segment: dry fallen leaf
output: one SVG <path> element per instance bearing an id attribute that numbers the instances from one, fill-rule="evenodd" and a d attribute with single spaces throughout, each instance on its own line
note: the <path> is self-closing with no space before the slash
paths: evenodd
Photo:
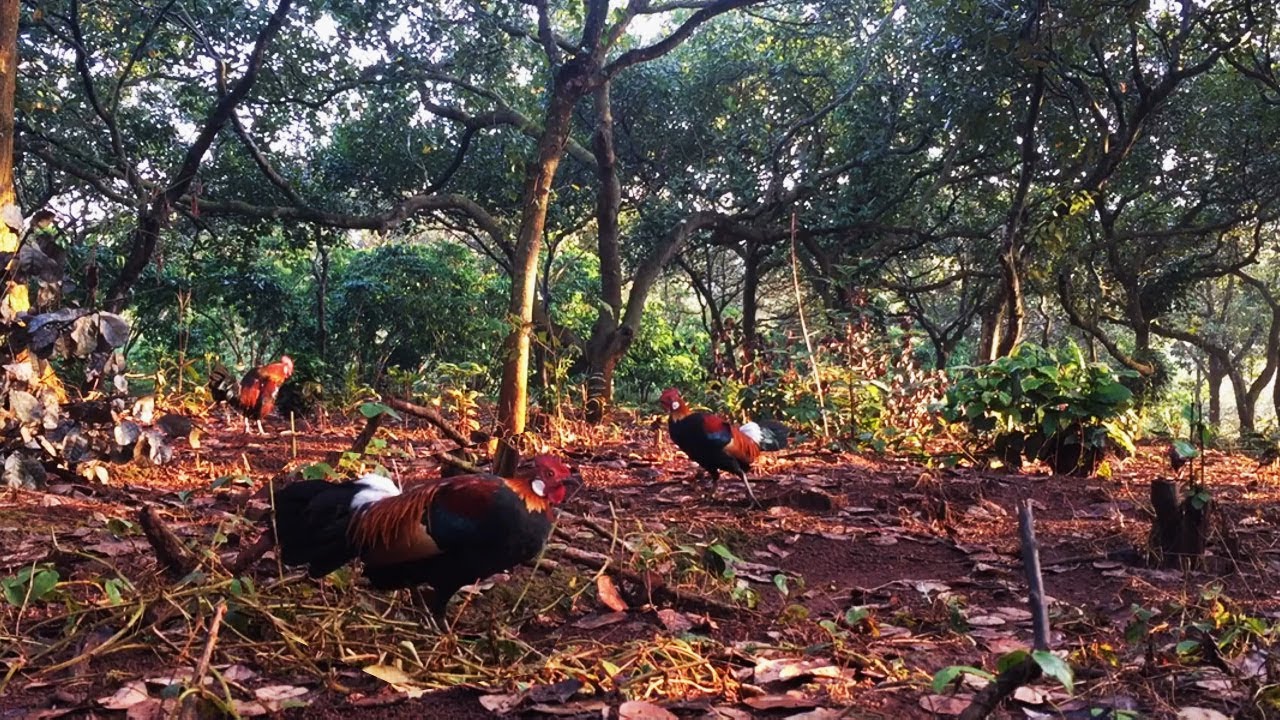
<path id="1" fill-rule="evenodd" d="M 304 687 L 285 685 L 274 685 L 255 689 L 254 693 L 256 700 L 271 712 L 278 712 L 284 708 L 285 704 L 291 701 L 297 703 L 299 698 L 309 691 Z"/>
<path id="2" fill-rule="evenodd" d="M 616 586 L 612 579 L 608 575 L 600 574 L 597 579 L 597 594 L 602 604 L 615 612 L 625 612 L 628 608 L 628 604 L 622 599 Z"/>
<path id="3" fill-rule="evenodd" d="M 1197 707 L 1188 707 L 1180 709 L 1176 717 L 1178 720 L 1229 720 L 1228 716 L 1218 711 L 1210 709 Z"/>
<path id="4" fill-rule="evenodd" d="M 819 704 L 816 699 L 797 693 L 789 693 L 785 694 L 772 694 L 744 699 L 744 704 L 758 710 L 787 709 L 814 708 Z"/>
<path id="5" fill-rule="evenodd" d="M 394 666 L 379 664 L 364 667 L 363 671 L 389 684 L 396 690 L 403 693 L 413 700 L 425 694 L 427 690 L 417 686 L 412 679 L 402 670 Z"/>
<path id="6" fill-rule="evenodd" d="M 694 627 L 694 622 L 686 615 L 675 610 L 664 608 L 656 612 L 659 620 L 665 629 L 673 633 L 679 634 L 687 632 Z"/>
<path id="7" fill-rule="evenodd" d="M 832 665 L 830 659 L 820 658 L 802 660 L 790 658 L 764 659 L 758 661 L 754 671 L 754 682 L 761 685 L 775 682 L 799 679 L 815 676 L 824 677 L 839 677 L 840 673 L 839 668 Z"/>
<path id="8" fill-rule="evenodd" d="M 621 704 L 618 709 L 618 720 L 677 720 L 677 716 L 665 709 L 651 703 L 640 701 L 628 701 Z"/>
<path id="9" fill-rule="evenodd" d="M 610 613 L 586 616 L 574 622 L 572 626 L 584 629 L 595 629 L 627 620 L 628 615 L 624 612 L 613 612 Z"/>
<path id="10" fill-rule="evenodd" d="M 920 698 L 919 705 L 924 709 L 938 715 L 958 715 L 966 709 L 972 702 L 972 696 L 966 695 L 925 695 Z"/>
<path id="11" fill-rule="evenodd" d="M 783 720 L 838 720 L 847 716 L 846 711 L 840 711 L 827 708 L 818 708 L 813 710 L 789 716 Z"/>
<path id="12" fill-rule="evenodd" d="M 483 707 L 487 710 L 500 715 L 509 713 L 519 706 L 524 699 L 524 695 L 521 692 L 516 694 L 491 694 L 479 696 L 478 700 Z"/>
<path id="13" fill-rule="evenodd" d="M 120 688 L 112 695 L 97 699 L 99 704 L 103 707 L 110 710 L 124 710 L 149 699 L 145 683 L 141 681 L 130 681 Z"/>

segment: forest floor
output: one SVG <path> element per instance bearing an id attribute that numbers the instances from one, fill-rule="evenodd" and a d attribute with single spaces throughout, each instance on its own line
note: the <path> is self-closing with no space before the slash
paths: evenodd
<path id="1" fill-rule="evenodd" d="M 0 639 L 0 719 L 71 717 L 165 718 L 184 702 L 211 717 L 223 712 L 305 718 L 621 717 L 626 718 L 921 718 L 957 715 L 984 681 L 968 674 L 935 693 L 931 678 L 947 665 L 970 665 L 994 671 L 1000 655 L 1030 646 L 1031 630 L 1017 531 L 1017 503 L 1033 500 L 1052 625 L 1052 645 L 1074 669 L 1074 691 L 1046 678 L 1022 689 L 995 717 L 1268 717 L 1279 676 L 1269 650 L 1280 613 L 1280 477 L 1249 459 L 1209 451 L 1204 471 L 1214 498 L 1214 528 L 1204 569 L 1187 572 L 1148 568 L 1144 556 L 1150 524 L 1150 480 L 1169 473 L 1163 445 L 1144 446 L 1136 457 L 1110 463 L 1111 477 L 1081 480 L 1029 470 L 1016 474 L 969 469 L 952 470 L 801 445 L 770 457 L 752 477 L 765 509 L 749 508 L 740 482 L 725 477 L 714 499 L 694 481 L 694 466 L 646 424 L 598 431 L 561 426 L 550 439 L 585 482 L 569 500 L 539 569 L 519 568 L 453 600 L 451 633 L 438 632 L 404 593 L 373 593 L 345 570 L 319 583 L 279 565 L 271 551 L 234 577 L 223 566 L 261 536 L 270 504 L 270 487 L 292 471 L 322 460 L 334 465 L 362 425 L 341 422 L 288 434 L 249 435 L 210 416 L 198 451 L 180 442 L 178 462 L 160 468 L 113 464 L 106 484 L 54 483 L 43 492 L 0 490 Z M 383 429 L 379 460 L 402 478 L 439 472 L 424 454 L 451 447 L 424 426 L 396 422 Z M 154 505 L 166 522 L 202 559 L 201 569 L 178 580 L 165 575 L 138 524 L 139 510 Z M 1186 714 L 1191 706 L 1224 713 Z"/>

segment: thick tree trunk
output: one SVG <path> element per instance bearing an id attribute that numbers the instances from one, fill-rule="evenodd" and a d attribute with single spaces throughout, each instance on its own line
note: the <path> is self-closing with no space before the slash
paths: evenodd
<path id="1" fill-rule="evenodd" d="M 558 74 L 545 119 L 535 158 L 528 165 L 522 194 L 523 206 L 512 266 L 512 282 L 508 316 L 513 328 L 505 343 L 502 379 L 497 408 L 496 438 L 506 438 L 524 431 L 527 414 L 527 386 L 538 261 L 553 182 L 570 134 L 574 104 L 583 96 L 587 75 L 585 65 L 575 60 L 562 67 Z M 509 443 L 502 442 L 494 459 L 494 472 L 509 476 L 519 458 Z"/>

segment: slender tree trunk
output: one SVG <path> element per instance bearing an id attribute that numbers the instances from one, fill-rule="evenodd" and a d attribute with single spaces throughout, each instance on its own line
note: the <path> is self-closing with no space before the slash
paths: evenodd
<path id="1" fill-rule="evenodd" d="M 0 252 L 13 254 L 18 248 L 22 213 L 18 207 L 14 179 L 14 103 L 18 68 L 17 35 L 19 12 L 19 0 L 0 0 Z M 5 315 L 25 311 L 29 306 L 27 286 L 13 278 L 4 290 Z"/>
<path id="2" fill-rule="evenodd" d="M 1002 291 L 997 291 L 997 297 L 982 311 L 978 355 L 975 361 L 980 364 L 990 362 L 997 358 L 998 337 L 1004 322 L 1004 317 L 1008 304 Z"/>
<path id="3" fill-rule="evenodd" d="M 1240 426 L 1239 430 L 1241 435 L 1252 434 L 1256 432 L 1255 409 L 1248 396 L 1247 387 L 1242 374 L 1237 368 L 1227 367 L 1227 376 L 1231 384 L 1236 403 L 1237 414 Z"/>
<path id="4" fill-rule="evenodd" d="M 1219 426 L 1221 422 L 1221 386 L 1226 377 L 1225 366 L 1211 354 L 1208 358 L 1206 375 L 1208 383 L 1209 405 L 1209 411 L 1208 416 L 1209 422 L 1215 426 Z"/>
<path id="5" fill-rule="evenodd" d="M 316 288 L 317 348 L 321 359 L 327 359 L 328 334 L 327 317 L 327 298 L 330 268 L 330 250 L 327 244 L 317 235 L 316 248 L 316 254 L 313 260 L 313 270 Z"/>
<path id="6" fill-rule="evenodd" d="M 623 306 L 619 219 L 622 186 L 617 175 L 609 85 L 606 81 L 594 90 L 594 96 L 597 124 L 593 140 L 593 149 L 597 164 L 598 189 L 596 204 L 596 213 L 601 281 L 601 299 L 606 307 L 601 309 L 586 348 L 588 391 L 585 417 L 588 422 L 594 424 L 603 420 L 613 399 L 613 374 L 618 362 L 629 347 L 634 334 L 633 329 L 621 327 Z"/>
<path id="7" fill-rule="evenodd" d="M 760 277 L 760 260 L 756 244 L 748 240 L 744 256 L 744 268 L 742 315 L 742 351 L 744 367 L 754 363 L 757 344 L 758 324 L 758 296 Z"/>
<path id="8" fill-rule="evenodd" d="M 502 381 L 498 400 L 496 438 L 504 438 L 524 432 L 527 415 L 527 386 L 538 261 L 549 204 L 552 185 L 570 134 L 574 104 L 584 95 L 583 89 L 587 79 L 584 64 L 575 60 L 564 65 L 558 73 L 534 159 L 528 164 L 522 194 L 523 206 L 512 265 L 512 284 L 507 316 L 513 328 L 505 343 Z M 494 471 L 500 475 L 510 475 L 519 457 L 509 443 L 501 443 L 494 461 Z"/>

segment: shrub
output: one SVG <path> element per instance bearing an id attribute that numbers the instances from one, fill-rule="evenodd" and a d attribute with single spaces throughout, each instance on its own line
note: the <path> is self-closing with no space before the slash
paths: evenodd
<path id="1" fill-rule="evenodd" d="M 1019 467 L 1023 459 L 1044 459 L 1058 474 L 1091 475 L 1109 447 L 1133 453 L 1131 430 L 1137 415 L 1132 410 L 1134 395 L 1123 383 L 1132 371 L 1117 372 L 1103 363 L 1086 363 L 1078 345 L 1070 343 L 1053 351 L 1031 343 L 1019 346 L 1013 354 L 985 366 L 960 368 L 947 395 L 943 416 L 949 422 L 963 422 L 972 434 L 989 442 L 989 450 L 1010 466 Z"/>

